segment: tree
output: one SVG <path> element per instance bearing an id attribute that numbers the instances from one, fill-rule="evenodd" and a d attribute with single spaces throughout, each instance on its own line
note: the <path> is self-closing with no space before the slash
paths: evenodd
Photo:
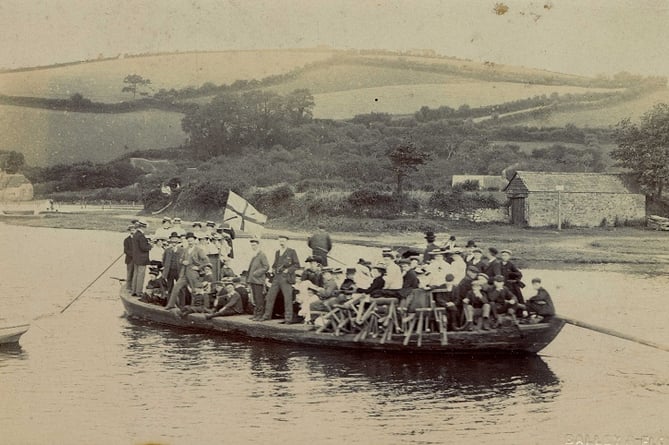
<path id="1" fill-rule="evenodd" d="M 633 124 L 629 118 L 623 120 L 617 124 L 614 133 L 614 139 L 619 147 L 611 152 L 611 157 L 618 161 L 617 165 L 631 170 L 637 175 L 639 183 L 652 197 L 658 199 L 662 197 L 663 189 L 669 178 L 669 105 L 662 103 L 656 105 L 642 116 L 639 124 Z"/>
<path id="2" fill-rule="evenodd" d="M 297 89 L 285 96 L 285 106 L 291 125 L 298 126 L 312 120 L 312 110 L 315 104 L 313 96 L 308 89 Z"/>
<path id="3" fill-rule="evenodd" d="M 127 85 L 123 87 L 122 92 L 133 92 L 133 100 L 138 93 L 144 96 L 148 94 L 148 93 L 142 89 L 151 84 L 150 79 L 145 79 L 141 76 L 136 74 L 127 75 L 123 81 L 123 83 Z"/>
<path id="4" fill-rule="evenodd" d="M 13 174 L 18 172 L 24 167 L 25 163 L 25 159 L 23 153 L 18 152 L 11 150 L 13 151 L 0 151 L 0 170 L 4 170 L 6 173 Z"/>
<path id="5" fill-rule="evenodd" d="M 386 153 L 390 161 L 390 168 L 396 176 L 397 182 L 396 194 L 401 200 L 403 193 L 402 187 L 404 178 L 408 177 L 413 172 L 417 171 L 419 166 L 424 164 L 430 158 L 430 154 L 419 149 L 411 143 L 403 143 L 390 150 Z"/>

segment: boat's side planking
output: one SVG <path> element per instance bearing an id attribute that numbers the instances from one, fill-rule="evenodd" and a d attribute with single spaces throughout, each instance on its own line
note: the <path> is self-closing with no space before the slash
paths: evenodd
<path id="1" fill-rule="evenodd" d="M 129 317 L 177 327 L 246 337 L 256 339 L 303 345 L 351 349 L 408 352 L 451 353 L 473 354 L 485 352 L 506 353 L 537 353 L 555 338 L 564 324 L 561 320 L 552 320 L 548 323 L 515 326 L 483 332 L 449 332 L 447 344 L 442 345 L 440 333 L 427 333 L 423 335 L 421 347 L 417 346 L 415 335 L 407 345 L 403 344 L 404 334 L 396 334 L 382 344 L 379 338 L 368 338 L 355 342 L 353 334 L 335 335 L 331 333 L 317 333 L 308 326 L 279 324 L 279 320 L 260 322 L 250 320 L 248 315 L 221 317 L 208 320 L 201 314 L 191 314 L 183 318 L 172 312 L 155 305 L 144 303 L 122 291 L 121 296 L 127 313 Z"/>

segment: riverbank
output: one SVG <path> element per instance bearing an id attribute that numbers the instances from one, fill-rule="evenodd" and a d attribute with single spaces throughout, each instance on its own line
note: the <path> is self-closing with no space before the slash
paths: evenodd
<path id="1" fill-rule="evenodd" d="M 527 229 L 509 225 L 480 225 L 464 222 L 435 222 L 428 220 L 406 220 L 401 223 L 401 227 L 417 227 L 416 231 L 352 232 L 332 231 L 331 235 L 335 242 L 374 247 L 425 246 L 421 227 L 440 227 L 445 230 L 437 231 L 438 241 L 446 241 L 449 235 L 454 235 L 461 244 L 473 238 L 481 247 L 492 246 L 511 249 L 519 267 L 532 268 L 563 268 L 580 269 L 586 267 L 605 268 L 609 270 L 634 270 L 652 274 L 669 273 L 669 253 L 667 249 L 669 233 L 629 227 L 567 229 L 560 232 L 553 229 Z M 113 231 L 124 232 L 129 221 L 137 216 L 136 211 L 112 209 L 96 211 L 89 208 L 86 212 L 42 214 L 38 217 L 0 217 L 0 221 L 8 224 L 38 227 Z M 291 229 L 286 221 L 269 221 L 265 236 L 271 238 L 280 233 L 288 233 L 293 240 L 304 241 L 311 231 Z M 149 224 L 149 233 L 160 226 L 160 217 L 142 216 Z"/>

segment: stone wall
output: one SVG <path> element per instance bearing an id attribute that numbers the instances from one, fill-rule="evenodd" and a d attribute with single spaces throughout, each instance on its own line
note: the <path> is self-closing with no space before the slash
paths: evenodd
<path id="1" fill-rule="evenodd" d="M 613 225 L 616 219 L 620 222 L 641 220 L 645 219 L 645 196 L 637 194 L 591 193 L 560 193 L 560 199 L 561 217 L 563 225 L 591 227 L 598 226 L 605 220 L 607 225 Z M 530 192 L 526 200 L 526 218 L 530 227 L 557 226 L 557 192 Z"/>
<path id="2" fill-rule="evenodd" d="M 22 184 L 16 187 L 12 187 L 8 188 L 0 189 L 0 202 L 11 201 L 11 202 L 18 201 L 29 201 L 33 199 L 33 188 L 32 184 L 28 183 L 26 184 Z"/>

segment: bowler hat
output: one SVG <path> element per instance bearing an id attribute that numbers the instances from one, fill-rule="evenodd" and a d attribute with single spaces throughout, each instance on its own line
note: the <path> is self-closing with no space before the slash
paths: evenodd
<path id="1" fill-rule="evenodd" d="M 186 237 L 187 239 L 191 238 L 196 239 L 196 237 L 194 233 L 192 232 L 188 232 L 186 233 Z"/>

